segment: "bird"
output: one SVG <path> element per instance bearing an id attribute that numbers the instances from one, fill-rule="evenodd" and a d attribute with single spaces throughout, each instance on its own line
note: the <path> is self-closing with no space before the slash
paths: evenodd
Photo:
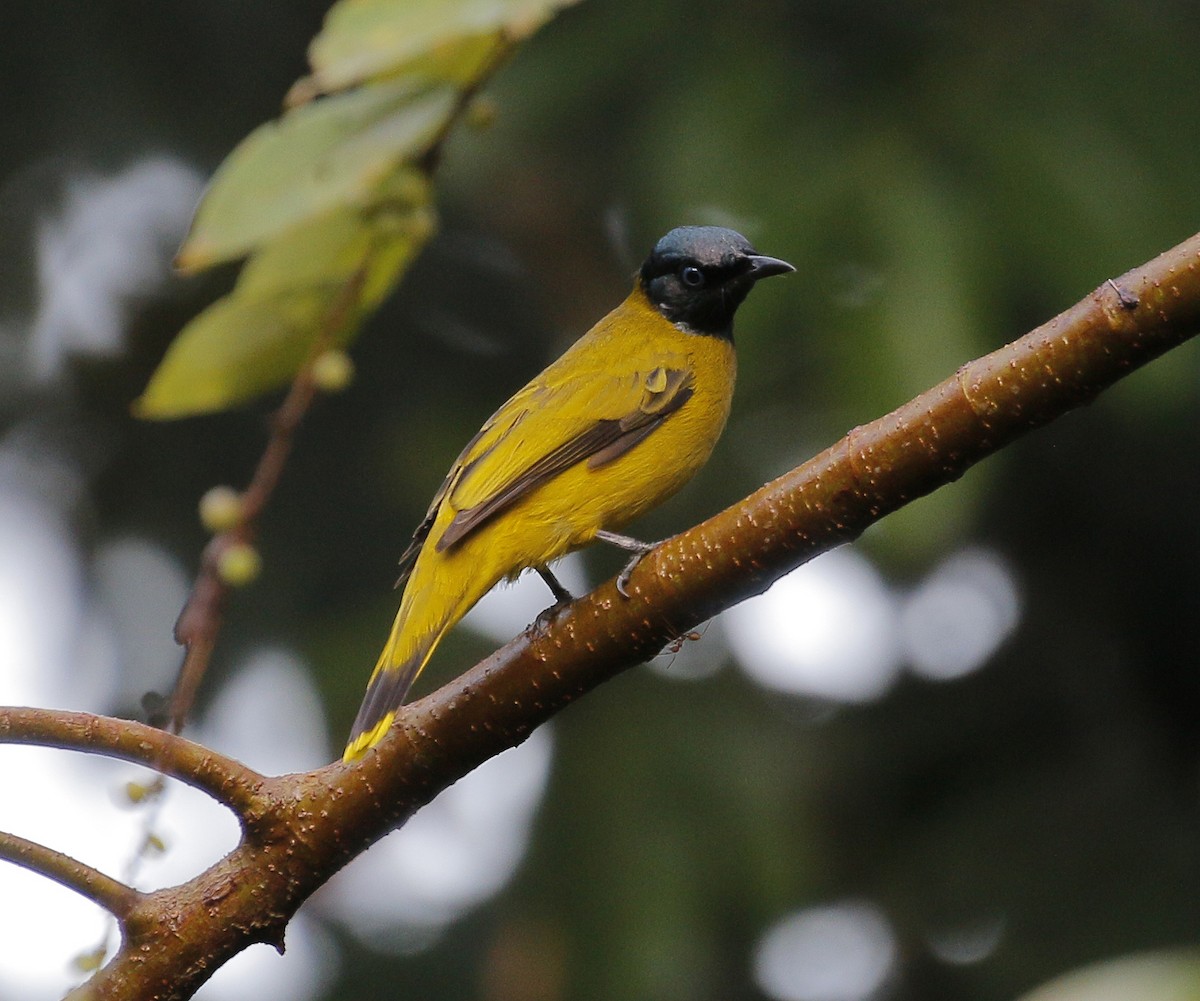
<path id="1" fill-rule="evenodd" d="M 734 314 L 758 280 L 796 270 L 782 259 L 761 255 L 736 231 L 716 226 L 681 226 L 662 236 L 636 273 L 630 295 L 498 409 L 458 455 L 400 561 L 401 606 L 373 672 L 343 755 L 346 762 L 356 760 L 385 736 L 413 683 L 446 633 L 497 583 L 534 568 L 548 584 L 557 607 L 572 599 L 549 569 L 554 560 L 595 541 L 608 542 L 635 554 L 616 582 L 624 595 L 631 567 L 653 546 L 619 533 L 620 529 L 676 492 L 707 462 L 728 418 L 735 380 Z"/>

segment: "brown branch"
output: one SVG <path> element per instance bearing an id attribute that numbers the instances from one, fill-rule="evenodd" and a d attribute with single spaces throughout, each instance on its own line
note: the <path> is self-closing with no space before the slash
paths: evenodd
<path id="1" fill-rule="evenodd" d="M 415 166 L 431 180 L 439 165 L 444 147 L 460 120 L 466 115 L 477 95 L 514 53 L 518 41 L 507 31 L 502 29 L 495 33 L 494 46 L 483 62 L 474 78 L 467 82 L 458 93 L 454 105 L 443 124 L 423 152 L 414 157 Z"/>
<path id="2" fill-rule="evenodd" d="M 259 521 L 280 481 L 294 446 L 295 436 L 318 391 L 311 372 L 314 361 L 336 341 L 357 308 L 365 275 L 365 263 L 347 280 L 325 316 L 307 356 L 282 403 L 270 420 L 271 433 L 248 486 L 241 495 L 241 510 L 237 525 L 216 535 L 204 549 L 196 581 L 175 625 L 175 640 L 186 649 L 170 702 L 167 719 L 174 734 L 181 732 L 211 658 L 223 619 L 223 609 L 231 587 L 220 575 L 220 557 L 233 544 L 252 543 L 257 536 Z"/>
<path id="3" fill-rule="evenodd" d="M 332 873 L 477 764 L 524 739 L 533 728 L 600 683 L 657 652 L 667 642 L 712 615 L 757 592 L 799 564 L 861 533 L 886 514 L 960 476 L 969 466 L 1020 436 L 1087 401 L 1131 371 L 1200 332 L 1200 235 L 1101 288 L 1080 303 L 1024 338 L 975 362 L 886 417 L 853 431 L 841 442 L 708 521 L 662 544 L 634 571 L 627 600 L 609 583 L 567 607 L 544 632 L 528 631 L 464 675 L 404 711 L 388 737 L 356 765 L 335 764 L 310 774 L 266 780 L 261 801 L 273 835 L 247 842 L 191 882 L 146 896 L 130 916 L 121 952 L 87 984 L 92 998 L 143 1001 L 187 998 L 226 960 L 254 941 L 280 944 L 288 918 Z"/>
<path id="4" fill-rule="evenodd" d="M 185 648 L 185 655 L 172 694 L 168 711 L 169 724 L 174 733 L 181 732 L 209 663 L 223 620 L 223 609 L 231 587 L 221 577 L 219 567 L 221 555 L 233 544 L 252 542 L 257 536 L 258 520 L 268 504 L 280 480 L 293 447 L 295 435 L 317 392 L 311 376 L 311 362 L 325 347 L 329 336 L 323 331 L 306 363 L 292 383 L 285 399 L 271 419 L 271 434 L 249 484 L 241 496 L 242 510 L 237 526 L 216 535 L 204 549 L 195 583 L 174 628 L 175 640 Z"/>
<path id="5" fill-rule="evenodd" d="M 0 857 L 46 877 L 80 894 L 111 913 L 122 926 L 132 909 L 144 898 L 141 893 L 129 886 L 65 854 L 14 834 L 0 831 Z"/>
<path id="6" fill-rule="evenodd" d="M 253 827 L 261 817 L 265 792 L 271 781 L 236 761 L 186 739 L 138 722 L 78 712 L 21 707 L 0 707 L 0 744 L 22 744 L 88 752 L 145 766 L 181 781 L 209 795 L 232 810 L 246 826 Z"/>

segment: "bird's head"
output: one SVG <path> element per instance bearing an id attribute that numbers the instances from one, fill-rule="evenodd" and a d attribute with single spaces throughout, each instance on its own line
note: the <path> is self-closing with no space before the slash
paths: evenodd
<path id="1" fill-rule="evenodd" d="M 687 227 L 675 228 L 661 238 L 640 269 L 639 278 L 647 298 L 668 320 L 691 332 L 731 337 L 733 315 L 758 279 L 795 271 L 792 265 L 775 258 L 759 255 L 745 238 L 733 230 L 719 227 Z"/>

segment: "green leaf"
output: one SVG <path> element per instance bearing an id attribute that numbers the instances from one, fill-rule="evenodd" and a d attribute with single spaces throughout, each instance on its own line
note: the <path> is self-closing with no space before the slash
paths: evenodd
<path id="1" fill-rule="evenodd" d="M 329 10 L 323 28 L 310 46 L 309 55 L 314 74 L 311 82 L 317 92 L 333 92 L 396 71 L 424 57 L 442 57 L 438 72 L 452 74 L 452 79 L 465 80 L 480 68 L 468 69 L 482 39 L 520 40 L 535 31 L 558 10 L 578 0 L 469 0 L 451 5 L 442 0 L 408 0 L 403 4 L 392 0 L 342 0 Z"/>
<path id="2" fill-rule="evenodd" d="M 341 68 L 342 77 L 331 81 L 319 74 L 302 78 L 293 85 L 285 99 L 285 106 L 292 107 L 301 105 L 324 94 L 383 79 L 405 79 L 415 86 L 450 84 L 462 89 L 467 88 L 486 73 L 509 46 L 501 32 L 459 37 L 404 62 L 399 66 L 387 66 L 387 72 L 374 73 L 375 65 L 371 61 L 362 66 L 366 76 L 359 76 L 349 59 Z"/>
<path id="3" fill-rule="evenodd" d="M 276 122 L 265 124 L 249 135 L 223 163 L 201 203 L 188 238 L 177 258 L 178 266 L 190 272 L 243 255 L 305 219 L 338 207 L 368 207 L 401 162 L 418 154 L 443 127 L 457 97 L 452 86 L 418 89 L 408 80 L 398 80 L 330 97 L 295 109 Z"/>
<path id="4" fill-rule="evenodd" d="M 240 296 L 265 299 L 277 294 L 323 285 L 336 286 L 350 280 L 370 253 L 384 248 L 398 237 L 401 243 L 409 236 L 427 237 L 432 225 L 429 206 L 432 193 L 428 180 L 416 170 L 397 172 L 371 199 L 377 203 L 369 212 L 356 209 L 338 209 L 298 224 L 265 245 L 247 261 L 238 280 L 237 291 Z"/>
<path id="5" fill-rule="evenodd" d="M 357 332 L 361 317 L 386 295 L 434 229 L 431 211 L 426 205 L 402 211 L 382 207 L 365 219 L 359 210 L 340 209 L 287 231 L 248 260 L 233 291 L 192 320 L 177 337 L 132 410 L 143 419 L 171 419 L 224 409 L 281 386 L 294 377 L 311 352 L 317 336 L 327 334 L 331 346 L 344 346 Z"/>
<path id="6" fill-rule="evenodd" d="M 291 96 L 302 102 L 248 136 L 221 165 L 201 203 L 176 264 L 187 272 L 250 254 L 233 291 L 196 318 L 176 338 L 133 410 L 141 417 L 160 419 L 207 412 L 234 405 L 291 379 L 318 345 L 337 347 L 349 340 L 365 313 L 379 304 L 433 230 L 431 198 L 425 153 L 437 143 L 478 86 L 510 46 L 574 0 L 344 0 L 333 7 L 311 51 L 315 76 L 298 84 Z M 316 100 L 311 95 L 368 81 L 367 85 Z"/>
<path id="7" fill-rule="evenodd" d="M 170 419 L 223 409 L 278 386 L 303 363 L 311 337 L 326 304 L 326 297 L 314 290 L 265 301 L 242 300 L 232 294 L 216 302 L 191 322 L 176 338 L 142 395 L 132 408 L 137 417 L 152 419 Z"/>

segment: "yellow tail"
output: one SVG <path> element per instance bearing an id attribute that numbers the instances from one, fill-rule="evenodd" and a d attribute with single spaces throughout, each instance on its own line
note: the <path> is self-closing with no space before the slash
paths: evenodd
<path id="1" fill-rule="evenodd" d="M 404 702 L 408 690 L 432 656 L 443 636 L 508 570 L 515 560 L 491 539 L 466 539 L 450 552 L 440 552 L 435 545 L 424 545 L 426 537 L 440 538 L 444 527 L 442 523 L 418 534 L 417 541 L 422 544 L 409 572 L 403 576 L 403 594 L 393 627 L 372 674 L 342 759 L 348 762 L 357 759 L 384 737 Z M 455 512 L 447 508 L 438 514 L 443 523 L 451 520 Z"/>
<path id="2" fill-rule="evenodd" d="M 448 622 L 433 631 L 417 637 L 406 636 L 399 618 L 373 672 L 343 755 L 343 760 L 349 762 L 357 759 L 384 737 L 390 727 L 412 684 L 431 656 L 439 641 L 452 623 Z"/>

